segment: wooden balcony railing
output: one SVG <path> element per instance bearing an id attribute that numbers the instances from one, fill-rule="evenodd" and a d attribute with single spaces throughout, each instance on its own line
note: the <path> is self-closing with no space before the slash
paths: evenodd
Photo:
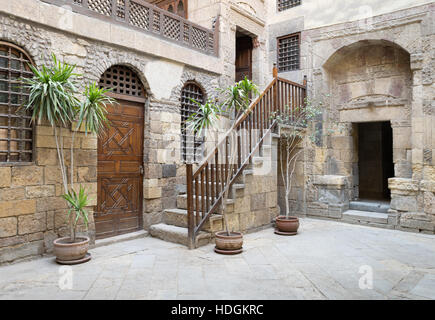
<path id="1" fill-rule="evenodd" d="M 64 7 L 70 7 L 74 12 L 119 24 L 126 25 L 137 30 L 151 34 L 201 52 L 210 55 L 218 56 L 218 44 L 219 20 L 216 21 L 214 30 L 210 30 L 187 20 L 177 15 L 159 8 L 143 0 L 40 0 L 44 2 Z"/>
<path id="2" fill-rule="evenodd" d="M 262 145 L 266 137 L 276 125 L 273 115 L 277 113 L 287 116 L 291 119 L 296 119 L 305 104 L 306 86 L 295 83 L 278 77 L 277 70 L 274 66 L 274 79 L 263 92 L 238 119 L 227 133 L 218 143 L 214 149 L 199 166 L 194 172 L 192 164 L 186 164 L 187 193 L 188 227 L 189 247 L 194 249 L 196 237 L 212 214 L 216 212 L 218 207 L 222 200 L 225 193 L 232 185 L 250 162 L 253 156 Z M 234 160 L 230 166 L 230 159 Z"/>

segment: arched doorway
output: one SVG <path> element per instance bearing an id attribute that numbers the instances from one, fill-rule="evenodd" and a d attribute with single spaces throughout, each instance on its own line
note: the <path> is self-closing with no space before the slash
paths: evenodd
<path id="1" fill-rule="evenodd" d="M 350 176 L 352 183 L 352 190 L 351 199 L 356 201 L 381 202 L 390 203 L 390 194 L 388 179 L 393 177 L 410 178 L 410 162 L 411 146 L 408 138 L 411 134 L 411 119 L 412 75 L 410 65 L 410 56 L 408 52 L 396 44 L 385 40 L 363 40 L 341 48 L 330 57 L 324 66 L 329 87 L 329 101 L 335 111 L 335 117 L 348 128 L 332 137 L 330 142 L 333 149 L 327 163 L 327 174 L 334 174 Z"/>
<path id="2" fill-rule="evenodd" d="M 109 94 L 117 100 L 118 104 L 108 106 L 108 117 L 111 123 L 110 127 L 104 135 L 98 138 L 98 160 L 97 179 L 98 183 L 97 204 L 97 209 L 95 213 L 96 238 L 100 239 L 140 230 L 143 226 L 143 162 L 144 128 L 144 106 L 146 95 L 144 88 L 136 73 L 126 66 L 116 65 L 108 69 L 102 76 L 100 80 L 100 87 L 112 89 Z"/>

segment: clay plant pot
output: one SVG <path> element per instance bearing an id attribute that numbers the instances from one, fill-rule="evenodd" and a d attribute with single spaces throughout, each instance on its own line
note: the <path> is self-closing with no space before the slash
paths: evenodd
<path id="1" fill-rule="evenodd" d="M 291 216 L 287 218 L 285 217 L 287 216 L 278 216 L 276 219 L 276 229 L 275 233 L 282 235 L 296 235 L 300 224 L 299 223 L 299 219 L 296 217 Z"/>
<path id="2" fill-rule="evenodd" d="M 63 264 L 77 264 L 89 261 L 90 259 L 90 254 L 88 253 L 90 237 L 76 237 L 76 242 L 71 242 L 70 237 L 65 237 L 63 238 L 59 238 L 54 241 L 54 253 L 56 257 L 56 262 Z"/>
<path id="3" fill-rule="evenodd" d="M 232 232 L 229 236 L 226 231 L 222 231 L 215 234 L 215 242 L 216 246 L 214 251 L 221 254 L 237 254 L 243 251 L 242 245 L 243 247 L 243 234 L 238 232 Z"/>

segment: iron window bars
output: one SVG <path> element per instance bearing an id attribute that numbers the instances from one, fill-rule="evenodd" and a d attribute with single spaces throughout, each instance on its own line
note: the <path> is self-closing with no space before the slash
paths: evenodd
<path id="1" fill-rule="evenodd" d="M 28 99 L 28 93 L 19 79 L 33 76 L 28 64 L 32 62 L 28 55 L 20 48 L 12 44 L 5 42 L 0 42 L 0 163 L 20 163 L 33 161 L 33 127 L 30 114 L 23 107 Z"/>
<path id="2" fill-rule="evenodd" d="M 279 13 L 280 12 L 291 8 L 296 6 L 301 5 L 301 0 L 277 0 L 277 5 Z"/>
<path id="3" fill-rule="evenodd" d="M 297 70 L 300 68 L 300 34 L 293 34 L 276 39 L 278 43 L 277 46 L 278 58 L 277 56 L 278 64 L 278 71 L 283 72 Z"/>

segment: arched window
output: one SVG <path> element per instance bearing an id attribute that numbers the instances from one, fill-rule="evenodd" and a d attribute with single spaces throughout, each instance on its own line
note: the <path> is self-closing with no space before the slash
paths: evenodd
<path id="1" fill-rule="evenodd" d="M 19 80 L 25 77 L 31 77 L 32 73 L 29 68 L 28 64 L 32 62 L 29 56 L 20 48 L 12 44 L 0 41 L 0 163 L 31 162 L 33 159 L 33 128 L 30 115 L 22 106 L 27 102 L 28 94 Z"/>
<path id="2" fill-rule="evenodd" d="M 125 96 L 143 98 L 145 95 L 145 91 L 142 83 L 135 72 L 130 69 L 129 67 L 121 65 L 114 65 L 105 71 L 101 77 L 99 83 L 100 87 L 111 89 L 112 93 L 121 95 Z"/>
<path id="3" fill-rule="evenodd" d="M 187 119 L 194 113 L 198 111 L 198 105 L 194 103 L 191 98 L 200 103 L 204 103 L 205 99 L 203 90 L 194 82 L 187 82 L 184 86 L 181 91 L 181 124 L 182 146 L 182 159 L 186 161 L 193 162 L 191 161 L 197 162 L 202 159 L 202 139 L 195 136 L 192 131 L 188 129 Z"/>
<path id="4" fill-rule="evenodd" d="M 174 13 L 174 10 L 172 5 L 173 4 L 169 5 L 168 10 L 169 12 Z"/>

